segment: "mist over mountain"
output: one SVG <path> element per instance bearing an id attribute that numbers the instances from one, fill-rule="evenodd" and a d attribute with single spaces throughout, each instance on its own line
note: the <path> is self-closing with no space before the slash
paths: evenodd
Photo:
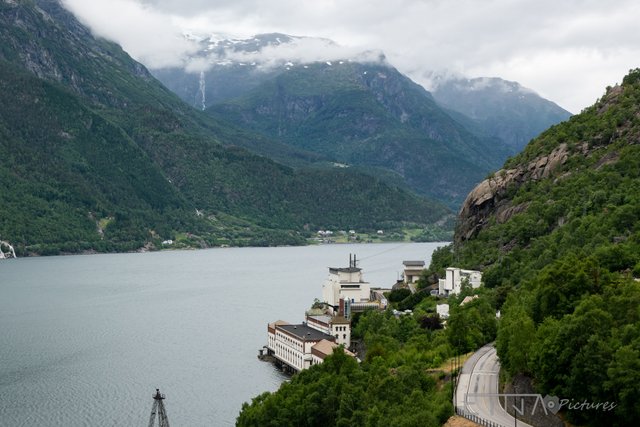
<path id="1" fill-rule="evenodd" d="M 478 78 L 468 79 L 460 77 L 447 76 L 434 78 L 431 92 L 435 100 L 444 107 L 466 115 L 478 126 L 479 130 L 487 135 L 499 138 L 517 151 L 522 150 L 529 141 L 551 126 L 569 118 L 572 114 L 556 104 L 541 97 L 532 90 L 524 87 L 516 82 L 512 82 L 497 78 Z"/>
<path id="2" fill-rule="evenodd" d="M 230 39 L 220 35 L 201 36 L 186 31 L 183 37 L 197 45 L 197 52 L 187 58 L 182 66 L 152 69 L 152 73 L 164 84 L 184 100 L 197 108 L 203 109 L 219 102 L 243 95 L 261 83 L 295 66 L 319 62 L 342 61 L 347 60 L 368 63 L 384 63 L 384 55 L 378 51 L 363 51 L 343 47 L 330 40 L 321 38 L 292 36 L 278 33 L 259 34 L 249 39 Z"/>

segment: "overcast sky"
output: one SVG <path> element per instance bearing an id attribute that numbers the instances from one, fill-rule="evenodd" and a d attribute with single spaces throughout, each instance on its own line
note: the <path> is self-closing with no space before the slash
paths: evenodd
<path id="1" fill-rule="evenodd" d="M 640 2 L 636 0 L 603 1 L 599 0 L 341 0 L 90 0 L 62 0 L 66 5 L 97 34 L 118 42 L 129 54 L 149 67 L 180 64 L 191 46 L 182 39 L 183 30 L 210 33 L 223 33 L 233 37 L 248 37 L 258 33 L 279 32 L 293 35 L 324 37 L 353 50 L 376 49 L 384 51 L 390 63 L 427 87 L 429 83 L 424 73 L 430 70 L 447 70 L 470 77 L 495 76 L 518 82 L 574 113 L 590 105 L 603 94 L 606 86 L 620 82 L 629 69 L 640 67 Z"/>

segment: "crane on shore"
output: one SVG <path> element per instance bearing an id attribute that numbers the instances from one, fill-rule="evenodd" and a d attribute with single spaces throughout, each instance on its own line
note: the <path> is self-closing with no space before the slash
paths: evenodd
<path id="1" fill-rule="evenodd" d="M 165 395 L 160 393 L 158 388 L 156 389 L 156 393 L 153 397 L 154 401 L 152 408 L 148 427 L 154 427 L 156 416 L 158 414 L 158 427 L 169 427 L 169 423 L 165 408 L 163 402 Z"/>

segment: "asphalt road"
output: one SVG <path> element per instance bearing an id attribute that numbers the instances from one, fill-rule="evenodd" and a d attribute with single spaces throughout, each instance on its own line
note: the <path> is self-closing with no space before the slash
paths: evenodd
<path id="1" fill-rule="evenodd" d="M 491 345 L 486 345 L 476 352 L 464 363 L 459 378 L 454 403 L 456 407 L 496 425 L 507 427 L 515 426 L 520 427 L 531 427 L 530 425 L 515 419 L 502 408 L 498 399 L 499 372 L 500 366 L 495 348 Z"/>

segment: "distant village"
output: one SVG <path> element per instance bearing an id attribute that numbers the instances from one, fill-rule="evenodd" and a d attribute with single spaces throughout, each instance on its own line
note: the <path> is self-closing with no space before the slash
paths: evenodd
<path id="1" fill-rule="evenodd" d="M 356 230 L 340 230 L 334 233 L 332 230 L 318 230 L 314 240 L 319 243 L 334 243 L 338 241 L 358 242 L 363 240 L 371 240 L 371 237 L 381 238 L 385 237 L 385 231 L 380 229 L 375 232 L 375 235 L 364 234 L 356 232 Z"/>
<path id="2" fill-rule="evenodd" d="M 353 315 L 367 310 L 386 310 L 389 305 L 386 294 L 396 289 L 407 288 L 413 293 L 417 292 L 416 285 L 425 267 L 425 261 L 403 261 L 403 272 L 401 278 L 390 288 L 375 287 L 365 280 L 362 269 L 358 267 L 358 261 L 355 255 L 350 255 L 348 267 L 330 267 L 328 277 L 322 286 L 322 299 L 316 300 L 311 309 L 307 310 L 301 323 L 290 323 L 280 319 L 267 325 L 267 343 L 259 352 L 259 359 L 273 361 L 278 368 L 290 373 L 298 372 L 321 362 L 339 347 L 348 355 L 358 359 L 358 352 L 351 340 L 351 320 Z M 465 283 L 476 289 L 481 286 L 482 272 L 449 267 L 444 278 L 430 291 L 431 295 L 443 298 L 460 294 Z M 439 317 L 446 320 L 449 315 L 449 303 L 437 304 L 436 311 Z M 411 315 L 411 310 L 400 312 L 393 310 L 394 316 Z M 468 297 L 463 300 L 463 305 L 474 297 Z"/>

